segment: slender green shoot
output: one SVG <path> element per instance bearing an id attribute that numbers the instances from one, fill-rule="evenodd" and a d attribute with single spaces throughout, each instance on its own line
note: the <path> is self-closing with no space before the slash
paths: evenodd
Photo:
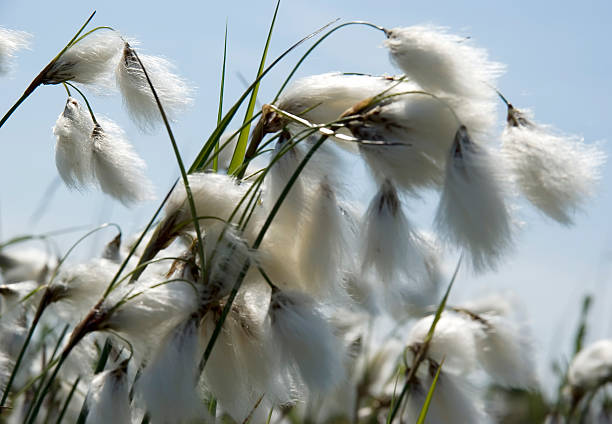
<path id="1" fill-rule="evenodd" d="M 430 387 L 427 396 L 420 412 L 419 417 L 416 424 L 424 424 L 428 410 L 432 400 L 433 396 L 442 368 L 444 362 L 443 358 L 441 362 L 438 366 L 437 370 Z"/>
<path id="2" fill-rule="evenodd" d="M 62 420 L 66 413 L 71 400 L 78 385 L 80 381 L 80 377 L 81 376 L 77 377 L 71 388 L 69 393 L 66 399 L 59 415 L 56 421 L 56 424 L 61 424 Z"/>
<path id="3" fill-rule="evenodd" d="M 214 145 L 218 140 L 227 127 L 239 108 L 256 84 L 288 54 L 304 42 L 314 37 L 334 22 L 331 22 L 296 42 L 275 59 L 256 79 L 247 89 L 230 109 L 212 133 L 197 156 L 189 170 L 190 173 L 203 169 L 203 165 L 212 151 L 213 151 Z"/>
<path id="4" fill-rule="evenodd" d="M 429 330 L 423 342 L 419 346 L 417 351 L 415 354 L 405 382 L 397 401 L 388 416 L 389 422 L 392 422 L 398 412 L 403 400 L 407 394 L 409 389 L 412 384 L 417 371 L 421 363 L 426 357 L 427 351 L 438 322 L 444 310 L 452 287 L 456 279 L 462 261 L 463 255 L 461 255 L 447 289 L 439 305 Z"/>
<path id="5" fill-rule="evenodd" d="M 250 125 L 247 125 L 241 132 L 228 170 L 228 174 L 233 174 L 243 162 L 249 137 Z M 259 79 L 264 70 L 266 58 L 270 43 L 280 4 L 280 0 L 278 0 L 268 34 L 266 42 L 260 63 L 257 75 L 257 79 Z M 244 120 L 245 123 L 250 120 L 253 114 L 256 102 L 260 81 L 258 81 L 253 88 L 251 94 Z"/>
<path id="6" fill-rule="evenodd" d="M 226 68 L 227 49 L 228 29 L 228 23 L 226 19 L 223 59 L 220 89 L 219 103 L 217 125 L 218 126 L 222 120 L 223 104 L 224 91 Z M 217 173 L 218 169 L 219 141 L 217 141 L 215 145 L 215 155 L 213 161 L 213 170 Z"/>

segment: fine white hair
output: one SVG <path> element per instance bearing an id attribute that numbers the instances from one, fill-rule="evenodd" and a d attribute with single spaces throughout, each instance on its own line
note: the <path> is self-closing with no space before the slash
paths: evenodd
<path id="1" fill-rule="evenodd" d="M 11 69 L 11 63 L 14 56 L 15 52 L 21 49 L 28 48 L 32 36 L 25 32 L 0 27 L 0 75 L 5 74 Z"/>
<path id="2" fill-rule="evenodd" d="M 153 94 L 142 67 L 138 61 L 134 51 L 130 45 L 125 42 L 122 56 L 116 70 L 116 76 L 117 84 L 123 96 L 124 103 L 130 115 L 143 131 L 151 130 L 161 122 L 161 115 Z M 192 88 L 180 77 L 174 73 L 174 66 L 167 60 L 160 57 L 142 54 L 137 54 L 148 75 L 163 107 L 169 119 L 174 120 L 192 103 Z"/>
<path id="3" fill-rule="evenodd" d="M 126 206 L 141 201 L 153 199 L 153 186 L 144 173 L 146 166 L 144 160 L 140 158 L 126 138 L 123 130 L 113 122 L 107 119 L 99 118 L 99 125 L 93 133 L 92 149 L 93 171 L 96 179 L 102 191 L 119 200 Z"/>
<path id="4" fill-rule="evenodd" d="M 529 122 L 523 125 L 509 126 L 504 130 L 502 137 L 502 152 L 508 163 L 511 172 L 518 187 L 527 200 L 547 216 L 564 225 L 572 224 L 574 212 L 580 209 L 587 198 L 593 194 L 595 186 L 600 177 L 600 168 L 605 160 L 605 154 L 595 145 L 587 145 L 582 138 L 562 135 L 547 127 Z M 512 107 L 508 113 L 514 113 Z"/>

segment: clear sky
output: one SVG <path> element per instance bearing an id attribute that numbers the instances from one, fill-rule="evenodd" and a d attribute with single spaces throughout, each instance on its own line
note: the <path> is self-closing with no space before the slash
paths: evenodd
<path id="1" fill-rule="evenodd" d="M 612 55 L 609 44 L 612 39 L 612 4 L 608 1 L 463 1 L 410 2 L 406 1 L 282 1 L 269 57 L 273 58 L 298 39 L 335 18 L 367 20 L 386 27 L 431 23 L 449 27 L 453 32 L 472 37 L 477 45 L 487 48 L 492 59 L 507 64 L 507 71 L 498 86 L 516 106 L 531 108 L 539 121 L 584 137 L 587 142 L 600 142 L 610 158 L 612 151 L 611 81 Z M 245 2 L 188 2 L 179 0 L 169 3 L 106 0 L 102 2 L 79 1 L 35 2 L 0 0 L 0 26 L 27 31 L 34 35 L 31 51 L 20 51 L 13 74 L 0 80 L 0 112 L 4 114 L 31 80 L 64 45 L 94 8 L 98 11 L 93 25 L 108 25 L 141 42 L 141 51 L 166 57 L 176 63 L 179 73 L 198 87 L 194 106 L 174 126 L 185 160 L 189 164 L 216 123 L 217 104 L 225 22 L 229 25 L 226 106 L 232 103 L 245 87 L 236 74 L 254 77 L 275 3 L 269 0 Z M 453 295 L 455 300 L 485 292 L 507 290 L 515 292 L 525 306 L 535 334 L 540 364 L 567 351 L 569 334 L 574 332 L 581 295 L 588 292 L 595 295 L 589 340 L 612 336 L 612 291 L 607 287 L 611 283 L 612 235 L 610 222 L 612 179 L 610 166 L 604 167 L 598 193 L 577 218 L 574 226 L 568 229 L 546 219 L 525 204 L 520 204 L 519 217 L 524 223 L 515 250 L 497 271 L 476 277 L 463 272 Z M 46 188 L 57 176 L 54 160 L 54 139 L 51 129 L 64 106 L 65 93 L 62 87 L 41 87 L 0 130 L 0 208 L 2 237 L 112 220 L 119 223 L 127 234 L 144 225 L 157 205 L 155 201 L 130 210 L 98 193 L 69 192 L 62 185 L 44 208 L 44 216 L 35 224 L 30 219 Z M 300 75 L 336 71 L 359 72 L 377 74 L 397 72 L 389 62 L 381 33 L 364 28 L 353 27 L 337 33 L 317 50 L 301 69 Z M 130 122 L 118 96 L 91 96 L 94 109 L 119 123 L 148 165 L 148 174 L 157 186 L 157 196 L 161 198 L 178 172 L 167 137 L 161 130 L 144 135 Z M 283 76 L 299 56 L 294 54 L 263 82 L 260 97 L 263 102 L 270 101 Z M 413 212 L 421 223 L 430 224 L 434 205 L 414 203 Z M 73 234 L 61 239 L 64 245 L 77 237 Z M 355 181 L 356 190 L 365 190 L 360 182 Z"/>

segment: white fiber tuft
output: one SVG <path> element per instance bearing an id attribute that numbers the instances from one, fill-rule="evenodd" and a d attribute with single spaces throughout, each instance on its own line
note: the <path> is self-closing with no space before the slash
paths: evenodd
<path id="1" fill-rule="evenodd" d="M 362 240 L 362 270 L 366 271 L 370 268 L 374 269 L 381 280 L 385 283 L 390 284 L 396 279 L 405 276 L 411 276 L 411 272 L 421 263 L 423 259 L 418 247 L 415 233 L 411 224 L 402 209 L 402 205 L 395 188 L 389 180 L 385 180 L 377 193 L 370 203 L 367 211 L 363 218 L 364 233 Z"/>
<path id="2" fill-rule="evenodd" d="M 459 127 L 459 122 L 447 105 L 437 98 L 421 93 L 408 93 L 379 103 L 364 111 L 356 121 L 348 124 L 354 136 L 363 140 L 392 143 L 392 145 L 359 144 L 360 152 L 378 180 L 390 179 L 402 188 L 410 190 L 420 187 L 438 187 L 443 179 L 443 171 L 449 149 L 453 142 L 454 135 Z"/>
<path id="3" fill-rule="evenodd" d="M 32 36 L 25 32 L 14 30 L 12 30 L 0 27 L 0 75 L 5 74 L 11 69 L 11 63 L 14 57 L 15 52 L 21 49 L 28 48 Z"/>
<path id="4" fill-rule="evenodd" d="M 465 423 L 480 424 L 488 422 L 481 399 L 482 394 L 477 391 L 475 387 L 462 377 L 446 372 L 446 361 L 442 368 L 427 414 L 426 423 L 431 424 Z M 420 387 L 414 388 L 410 396 L 410 406 L 407 410 L 407 414 L 404 418 L 406 422 L 416 422 L 433 379 L 429 373 L 423 379 Z"/>
<path id="5" fill-rule="evenodd" d="M 334 191 L 326 180 L 325 180 L 318 185 L 310 202 L 309 210 L 299 229 L 297 257 L 299 261 L 299 268 L 303 279 L 316 295 L 329 295 L 337 292 L 340 282 L 343 265 L 346 265 L 346 255 L 349 248 L 347 233 Z"/>
<path id="6" fill-rule="evenodd" d="M 530 336 L 526 328 L 504 317 L 493 314 L 483 314 L 479 316 L 483 320 L 482 325 L 483 331 L 478 333 L 476 338 L 478 349 L 478 360 L 483 368 L 493 380 L 497 384 L 518 388 L 532 388 L 536 385 L 534 357 Z"/>
<path id="7" fill-rule="evenodd" d="M 505 70 L 502 64 L 489 61 L 486 50 L 474 47 L 468 39 L 447 33 L 444 28 L 432 26 L 413 26 L 411 27 L 391 29 L 388 33 L 388 39 L 385 43 L 390 52 L 392 59 L 405 73 L 425 90 L 442 98 L 453 107 L 463 123 L 472 131 L 477 133 L 490 131 L 495 122 L 496 96 L 494 89 L 497 78 Z"/>
<path id="8" fill-rule="evenodd" d="M 126 42 L 123 49 L 123 54 L 116 71 L 117 84 L 123 96 L 124 103 L 130 115 L 143 131 L 150 130 L 161 122 L 161 115 L 149 84 L 141 66 L 137 59 L 133 49 Z M 142 62 L 163 107 L 169 119 L 173 120 L 192 103 L 192 88 L 180 77 L 174 74 L 174 66 L 165 59 L 154 56 L 139 54 L 138 57 Z"/>
<path id="9" fill-rule="evenodd" d="M 585 390 L 593 388 L 606 382 L 612 381 L 612 340 L 604 339 L 595 342 L 584 348 L 575 356 L 570 365 L 568 372 L 568 383 L 575 388 L 581 390 Z"/>
<path id="10" fill-rule="evenodd" d="M 105 371 L 96 375 L 91 382 L 87 401 L 89 408 L 89 412 L 87 416 L 87 424 L 105 424 L 109 423 L 126 424 L 132 423 L 128 392 L 129 386 L 127 378 L 127 370 L 121 367 L 117 369 Z"/>
<path id="11" fill-rule="evenodd" d="M 480 271 L 486 268 L 494 268 L 502 255 L 512 246 L 513 228 L 512 219 L 505 198 L 505 192 L 499 169 L 500 164 L 485 147 L 475 143 L 469 136 L 465 127 L 460 127 L 448 157 L 445 182 L 436 214 L 435 223 L 443 238 L 464 249 L 475 271 Z"/>
<path id="12" fill-rule="evenodd" d="M 428 349 L 428 356 L 439 363 L 444 359 L 444 370 L 456 373 L 467 373 L 475 369 L 476 363 L 476 336 L 481 329 L 476 324 L 456 313 L 445 311 L 441 315 L 436 327 Z M 406 342 L 408 346 L 424 342 L 435 315 L 430 315 L 419 320 L 411 329 Z"/>
<path id="13" fill-rule="evenodd" d="M 125 206 L 153 198 L 153 189 L 152 184 L 147 178 L 144 173 L 146 165 L 126 139 L 123 130 L 112 121 L 105 119 L 99 119 L 99 124 L 93 134 L 92 148 L 93 171 L 102 191 L 121 201 Z"/>
<path id="14" fill-rule="evenodd" d="M 556 134 L 551 129 L 522 120 L 522 124 L 508 126 L 502 136 L 502 151 L 517 184 L 524 196 L 543 213 L 560 223 L 566 225 L 572 224 L 574 212 L 580 209 L 587 198 L 593 194 L 595 185 L 600 176 L 599 169 L 605 160 L 605 155 L 597 146 L 585 144 L 581 138 Z M 509 108 L 509 114 L 521 114 L 513 108 Z"/>
<path id="15" fill-rule="evenodd" d="M 94 84 L 109 87 L 113 68 L 118 60 L 122 45 L 121 37 L 117 32 L 108 30 L 99 30 L 87 36 L 74 44 L 66 50 L 44 75 L 43 84 L 57 84 L 68 81 L 86 84 Z"/>
<path id="16" fill-rule="evenodd" d="M 234 209 L 248 190 L 249 183 L 238 184 L 236 179 L 228 175 L 212 173 L 196 173 L 188 175 L 188 179 L 192 193 L 198 217 L 209 217 L 199 221 L 200 225 L 205 228 L 214 224 L 220 219 L 225 221 L 229 219 Z M 190 220 L 191 215 L 184 185 L 181 180 L 174 189 L 165 207 L 166 215 L 170 216 L 176 213 L 180 214 L 180 222 Z M 240 219 L 242 209 L 241 208 L 234 218 Z M 242 208 L 248 203 L 245 201 Z"/>
<path id="17" fill-rule="evenodd" d="M 276 104 L 279 108 L 290 113 L 303 117 L 311 122 L 320 124 L 330 122 L 339 118 L 341 114 L 361 101 L 380 94 L 388 89 L 390 93 L 402 91 L 407 91 L 408 87 L 414 90 L 414 84 L 400 83 L 392 77 L 384 77 L 336 73 L 326 73 L 301 78 L 290 85 L 279 98 Z"/>
<path id="18" fill-rule="evenodd" d="M 57 139 L 55 150 L 55 158 L 58 171 L 65 184 L 70 188 L 83 189 L 93 183 L 92 155 L 92 144 L 91 137 L 94 126 L 91 116 L 74 98 L 69 97 L 63 112 L 59 117 L 52 131 Z"/>
<path id="19" fill-rule="evenodd" d="M 137 385 L 137 391 L 141 395 L 146 407 L 147 411 L 151 416 L 153 422 L 163 424 L 186 422 L 207 416 L 204 403 L 197 394 L 198 363 L 202 354 L 198 328 L 196 319 L 191 319 L 180 324 L 172 330 L 160 344 L 158 350 L 149 365 L 145 368 Z"/>
<path id="20" fill-rule="evenodd" d="M 328 323 L 318 311 L 312 299 L 307 296 L 297 292 L 284 292 L 278 291 L 273 294 L 270 306 L 270 314 L 273 333 L 283 361 L 289 366 L 296 367 L 302 379 L 311 390 L 318 393 L 323 393 L 332 389 L 341 382 L 344 376 L 344 362 L 340 345 Z"/>

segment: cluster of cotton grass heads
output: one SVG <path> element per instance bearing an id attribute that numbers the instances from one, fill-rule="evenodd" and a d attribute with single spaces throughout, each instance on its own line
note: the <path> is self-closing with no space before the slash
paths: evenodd
<path id="1" fill-rule="evenodd" d="M 173 144 L 182 176 L 149 224 L 127 243 L 117 234 L 100 256 L 81 263 L 69 263 L 68 253 L 57 260 L 17 250 L 2 252 L 0 379 L 2 419 L 8 422 L 173 423 L 210 422 L 221 415 L 236 422 L 330 422 L 338 417 L 355 422 L 414 422 L 426 413 L 428 423 L 478 423 L 487 419 L 480 390 L 487 381 L 513 388 L 535 388 L 530 339 L 523 323 L 515 317 L 514 306 L 501 296 L 491 296 L 458 306 L 447 303 L 450 286 L 439 304 L 440 262 L 445 251 L 460 252 L 467 267 L 478 272 L 496 267 L 511 248 L 517 227 L 513 204 L 518 189 L 536 208 L 565 225 L 592 191 L 603 157 L 596 148 L 535 123 L 507 102 L 508 122 L 502 135 L 497 134 L 496 111 L 499 101 L 495 86 L 503 67 L 489 60 L 485 51 L 439 28 L 422 26 L 388 30 L 368 24 L 386 34 L 385 45 L 402 74 L 394 77 L 332 73 L 310 76 L 295 82 L 264 108 L 247 144 L 249 114 L 241 130 L 223 133 L 242 102 L 256 86 L 255 82 L 218 125 L 189 170 L 184 167 L 168 122 L 190 102 L 191 90 L 164 59 L 138 54 L 118 32 L 103 26 L 76 37 L 43 69 L 0 125 L 42 84 L 64 84 L 70 96 L 54 128 L 58 172 L 69 187 L 79 189 L 95 186 L 127 205 L 149 198 L 152 190 L 144 174 L 144 165 L 118 127 L 107 118 L 97 118 L 81 88 L 108 87 L 115 80 L 129 113 L 144 131 L 163 121 Z M 346 153 L 362 158 L 379 188 L 368 205 L 348 200 L 344 170 L 335 165 Z M 415 229 L 403 205 L 426 190 L 441 193 L 432 233 Z M 0 64 L 20 44 L 0 34 Z"/>

